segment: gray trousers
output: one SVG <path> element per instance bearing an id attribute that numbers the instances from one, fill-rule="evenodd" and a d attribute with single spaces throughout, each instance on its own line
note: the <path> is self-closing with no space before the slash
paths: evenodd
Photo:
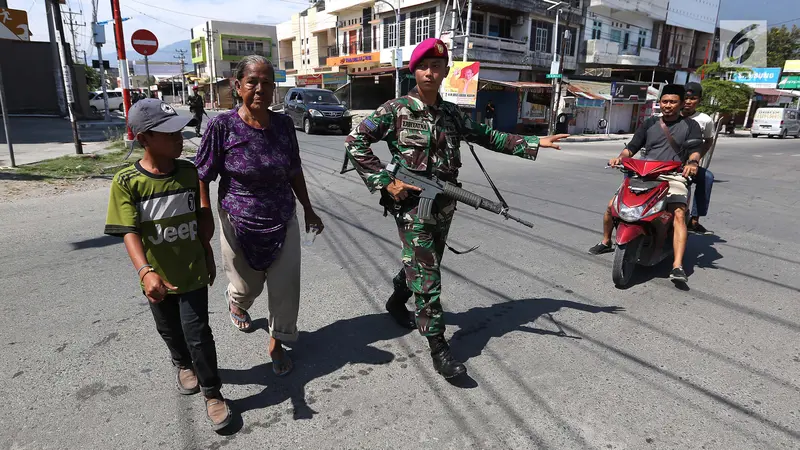
<path id="1" fill-rule="evenodd" d="M 264 271 L 255 270 L 250 266 L 241 250 L 233 228 L 228 217 L 228 213 L 220 209 L 220 218 L 222 257 L 224 270 L 229 281 L 227 292 L 227 302 L 247 311 L 266 286 L 269 315 L 268 321 L 270 336 L 283 341 L 296 341 L 298 337 L 297 322 L 299 309 L 301 264 L 300 231 L 296 215 L 287 224 L 287 233 L 284 244 L 276 260 Z"/>

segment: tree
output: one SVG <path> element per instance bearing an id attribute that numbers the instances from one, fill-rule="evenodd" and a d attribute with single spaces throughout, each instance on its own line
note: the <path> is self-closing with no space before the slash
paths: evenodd
<path id="1" fill-rule="evenodd" d="M 101 85 L 101 75 L 93 68 L 87 65 L 83 65 L 85 70 L 87 87 L 90 92 L 100 89 Z"/>
<path id="2" fill-rule="evenodd" d="M 776 67 L 783 68 L 786 60 L 800 59 L 800 29 L 794 24 L 790 30 L 784 25 L 779 28 L 775 26 L 769 30 L 767 40 L 768 45 L 767 58 L 767 67 Z"/>
<path id="3" fill-rule="evenodd" d="M 706 78 L 701 83 L 703 90 L 703 98 L 697 109 L 713 117 L 718 114 L 722 117 L 726 117 L 746 110 L 754 91 L 747 85 L 727 80 L 715 78 Z"/>

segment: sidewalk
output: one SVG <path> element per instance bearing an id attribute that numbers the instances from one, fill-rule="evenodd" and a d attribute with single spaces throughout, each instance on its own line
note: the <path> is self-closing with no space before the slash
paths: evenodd
<path id="1" fill-rule="evenodd" d="M 72 128 L 69 120 L 56 118 L 11 117 L 9 127 L 14 149 L 15 161 L 17 165 L 29 164 L 62 156 L 75 154 L 75 147 L 73 141 Z M 79 122 L 79 135 L 82 143 L 83 154 L 104 152 L 109 139 L 123 132 L 124 122 L 114 122 L 110 125 L 99 121 Z M 0 126 L 0 167 L 11 167 L 6 138 Z"/>

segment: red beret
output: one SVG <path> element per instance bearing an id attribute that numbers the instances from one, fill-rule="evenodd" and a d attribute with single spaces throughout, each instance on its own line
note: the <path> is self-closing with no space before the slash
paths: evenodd
<path id="1" fill-rule="evenodd" d="M 441 40 L 434 38 L 429 38 L 419 43 L 412 53 L 409 63 L 409 68 L 412 73 L 414 72 L 418 63 L 426 58 L 442 58 L 446 60 L 448 59 L 448 51 L 446 45 Z"/>

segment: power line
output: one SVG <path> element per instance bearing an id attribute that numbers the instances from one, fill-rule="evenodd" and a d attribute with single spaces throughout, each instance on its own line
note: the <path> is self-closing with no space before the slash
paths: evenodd
<path id="1" fill-rule="evenodd" d="M 149 15 L 140 11 L 137 10 L 129 6 L 128 7 L 129 9 L 140 14 L 149 18 L 165 24 L 168 25 L 178 28 L 185 31 L 190 31 L 190 29 L 170 23 Z"/>
<path id="2" fill-rule="evenodd" d="M 800 17 L 798 17 L 793 19 L 775 23 L 768 25 L 773 27 L 775 26 L 797 21 L 800 21 Z"/>

